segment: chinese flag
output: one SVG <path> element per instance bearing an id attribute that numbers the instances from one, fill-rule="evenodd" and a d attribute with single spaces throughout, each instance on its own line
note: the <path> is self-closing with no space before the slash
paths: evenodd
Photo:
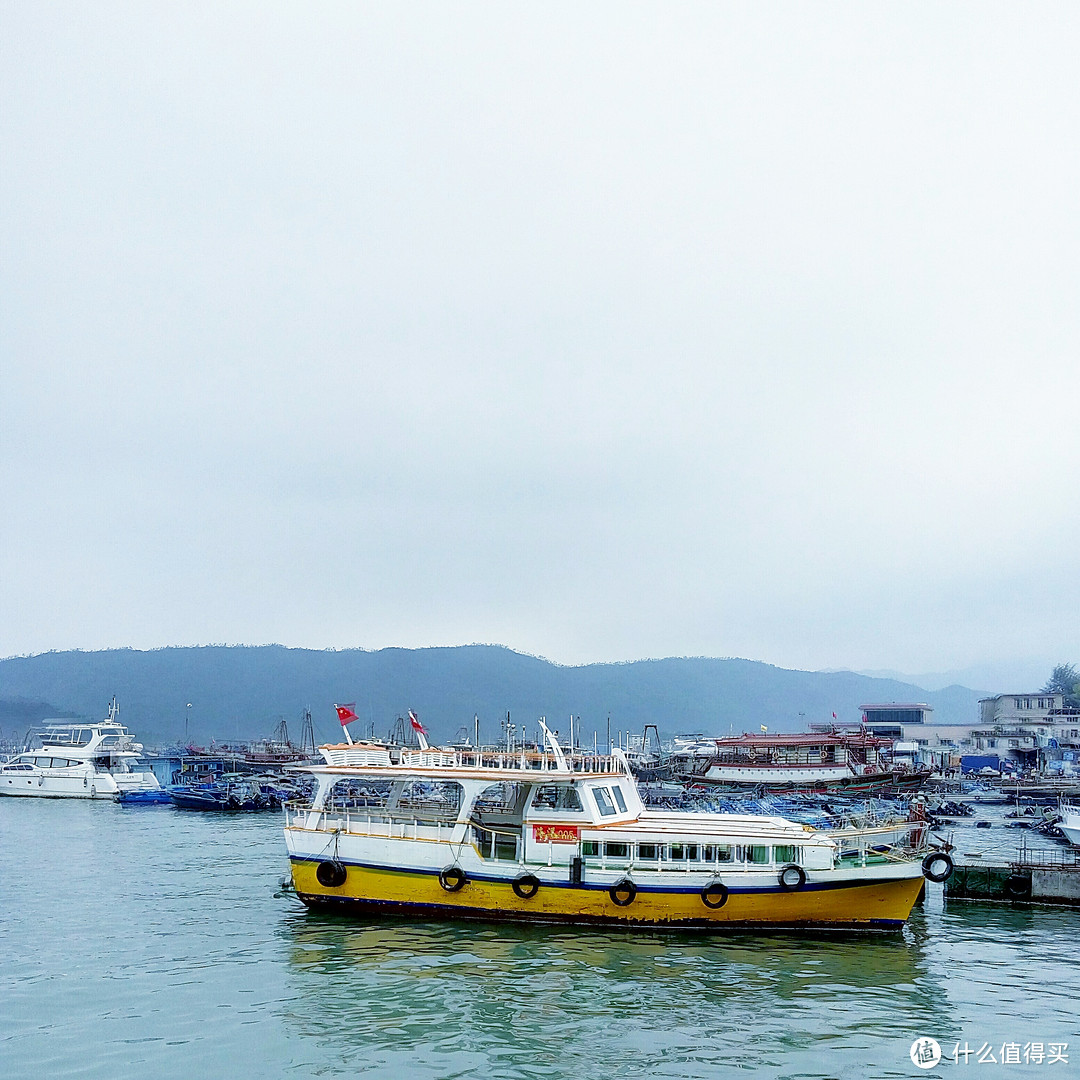
<path id="1" fill-rule="evenodd" d="M 334 705 L 339 720 L 343 726 L 358 718 L 353 708 L 354 702 L 347 705 Z"/>
<path id="2" fill-rule="evenodd" d="M 427 734 L 426 729 L 422 726 L 415 713 L 410 710 L 408 714 L 411 725 L 415 730 L 424 734 Z"/>

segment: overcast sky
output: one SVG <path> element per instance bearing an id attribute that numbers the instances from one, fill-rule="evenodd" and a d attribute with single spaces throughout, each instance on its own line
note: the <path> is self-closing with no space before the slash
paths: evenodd
<path id="1" fill-rule="evenodd" d="M 683 655 L 742 656 L 789 667 L 892 668 L 910 672 L 1080 659 L 1080 7 L 1074 3 L 974 4 L 51 3 L 0 3 L 0 360 L 0 656 L 72 648 L 222 643 L 369 648 L 495 642 L 565 663 Z"/>

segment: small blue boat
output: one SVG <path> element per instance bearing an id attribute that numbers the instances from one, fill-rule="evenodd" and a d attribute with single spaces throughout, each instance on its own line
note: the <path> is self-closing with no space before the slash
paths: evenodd
<path id="1" fill-rule="evenodd" d="M 123 805 L 131 806 L 146 805 L 166 805 L 170 803 L 170 796 L 168 791 L 162 787 L 153 789 L 131 790 L 121 790 L 115 795 L 115 800 Z"/>

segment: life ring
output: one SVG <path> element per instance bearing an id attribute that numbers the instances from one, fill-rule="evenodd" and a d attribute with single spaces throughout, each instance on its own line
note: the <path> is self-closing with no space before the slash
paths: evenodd
<path id="1" fill-rule="evenodd" d="M 782 890 L 789 891 L 795 891 L 801 889 L 806 883 L 806 874 L 802 867 L 793 863 L 781 868 L 777 879 Z"/>
<path id="2" fill-rule="evenodd" d="M 612 885 L 608 891 L 610 899 L 616 906 L 625 907 L 630 905 L 637 896 L 637 887 L 631 879 L 624 877 Z"/>
<path id="3" fill-rule="evenodd" d="M 718 909 L 726 904 L 729 894 L 728 888 L 721 881 L 712 881 L 702 889 L 700 895 L 705 906 L 711 909 Z"/>
<path id="4" fill-rule="evenodd" d="M 316 870 L 316 878 L 321 885 L 328 888 L 337 888 L 345 883 L 347 875 L 346 867 L 341 862 L 335 861 L 320 861 Z"/>
<path id="5" fill-rule="evenodd" d="M 516 878 L 512 883 L 512 888 L 515 894 L 521 899 L 526 900 L 530 899 L 536 895 L 541 884 L 539 879 L 534 874 L 524 874 Z"/>
<path id="6" fill-rule="evenodd" d="M 1004 891 L 1007 896 L 1012 899 L 1029 899 L 1031 895 L 1032 884 L 1030 879 L 1021 874 L 1012 874 L 1005 882 L 1004 887 Z"/>
<path id="7" fill-rule="evenodd" d="M 455 865 L 451 865 L 443 869 L 439 874 L 439 882 L 442 888 L 448 892 L 455 892 L 459 890 L 466 884 L 467 880 L 465 873 L 461 868 Z"/>
<path id="8" fill-rule="evenodd" d="M 937 883 L 945 882 L 953 873 L 954 865 L 952 858 L 948 853 L 941 851 L 932 851 L 926 855 L 922 863 L 923 874 L 928 880 Z M 936 864 L 941 864 L 942 869 L 934 869 Z"/>

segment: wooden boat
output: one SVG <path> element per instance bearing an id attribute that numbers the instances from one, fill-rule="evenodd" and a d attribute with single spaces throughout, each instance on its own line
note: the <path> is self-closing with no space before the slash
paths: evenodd
<path id="1" fill-rule="evenodd" d="M 773 735 L 745 735 L 715 739 L 709 753 L 703 753 L 699 746 L 676 773 L 686 783 L 715 785 L 729 791 L 752 788 L 778 792 L 790 790 L 825 793 L 864 794 L 886 792 L 912 792 L 920 789 L 929 777 L 929 771 L 896 767 L 888 760 L 887 753 L 892 744 L 892 740 L 860 732 L 828 732 Z"/>
<path id="2" fill-rule="evenodd" d="M 350 742 L 320 747 L 324 763 L 304 768 L 318 783 L 311 803 L 286 809 L 285 837 L 296 895 L 312 908 L 353 913 L 396 913 L 425 918 L 443 917 L 715 929 L 743 926 L 885 929 L 902 926 L 922 888 L 924 875 L 942 881 L 951 871 L 951 859 L 943 852 L 861 841 L 840 847 L 830 835 L 779 817 L 652 810 L 643 805 L 625 755 L 617 749 L 606 755 L 567 753 L 544 725 L 543 749 L 432 748 L 422 739 L 419 751 Z"/>

